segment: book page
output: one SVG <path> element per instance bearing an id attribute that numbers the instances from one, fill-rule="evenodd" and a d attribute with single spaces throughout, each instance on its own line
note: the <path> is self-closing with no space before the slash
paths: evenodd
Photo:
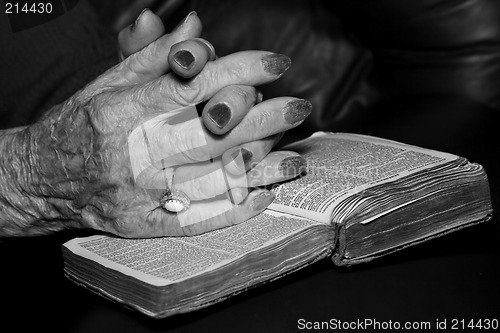
<path id="1" fill-rule="evenodd" d="M 100 235 L 83 238 L 77 238 L 63 244 L 75 254 L 98 262 L 106 267 L 117 270 L 153 285 L 162 286 L 195 276 L 229 263 L 248 253 L 270 245 L 305 229 L 318 224 L 314 221 L 276 212 L 267 212 L 240 224 L 196 236 L 184 237 L 170 237 L 146 239 L 129 239 Z"/>
<path id="2" fill-rule="evenodd" d="M 295 180 L 282 184 L 272 190 L 278 195 L 269 209 L 306 217 L 324 223 L 330 223 L 335 205 L 344 199 L 365 189 L 382 183 L 396 180 L 427 168 L 438 166 L 458 158 L 454 155 L 426 149 L 379 138 L 355 134 L 318 132 L 306 139 L 290 145 L 283 149 L 299 152 L 308 161 L 307 174 Z"/>

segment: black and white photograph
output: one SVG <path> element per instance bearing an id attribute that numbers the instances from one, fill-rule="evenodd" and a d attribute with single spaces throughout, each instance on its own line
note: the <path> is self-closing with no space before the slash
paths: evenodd
<path id="1" fill-rule="evenodd" d="M 66 332 L 70 333 L 187 332 L 498 332 L 500 328 L 500 140 L 500 0 L 87 0 L 5 1 L 0 2 L 0 275 L 2 332 Z"/>

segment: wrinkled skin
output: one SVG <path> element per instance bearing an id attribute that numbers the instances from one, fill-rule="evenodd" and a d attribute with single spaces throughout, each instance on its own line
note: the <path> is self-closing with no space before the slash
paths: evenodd
<path id="1" fill-rule="evenodd" d="M 221 184 L 221 177 L 228 162 L 227 153 L 245 147 L 253 150 L 255 163 L 273 168 L 275 176 L 265 179 L 260 175 L 252 176 L 247 165 L 243 167 L 244 179 L 254 187 L 295 177 L 301 170 L 283 170 L 279 161 L 289 159 L 301 160 L 299 155 L 291 152 L 278 152 L 267 155 L 283 131 L 298 126 L 311 111 L 310 103 L 290 97 L 282 97 L 260 103 L 260 98 L 253 87 L 271 82 L 279 78 L 288 67 L 287 57 L 263 51 L 242 52 L 211 61 L 200 67 L 201 72 L 192 78 L 182 78 L 170 70 L 168 51 L 179 41 L 198 36 L 201 30 L 185 23 L 173 33 L 164 36 L 126 59 L 100 76 L 65 102 L 53 108 L 38 122 L 30 126 L 0 133 L 0 148 L 4 157 L 0 164 L 0 186 L 10 195 L 3 200 L 2 234 L 19 235 L 36 235 L 68 228 L 93 228 L 126 237 L 146 237 L 192 235 L 242 222 L 260 213 L 272 202 L 274 195 L 267 190 L 243 191 L 235 187 L 237 200 L 228 200 L 226 184 Z M 134 130 L 151 120 L 183 107 L 209 100 L 220 102 L 228 100 L 242 102 L 233 104 L 233 112 L 241 116 L 228 132 L 213 134 L 203 124 L 203 119 L 199 117 L 198 126 L 171 133 L 161 126 L 154 130 L 150 150 L 161 155 L 152 161 L 155 166 L 142 185 L 132 171 L 129 139 Z M 179 185 L 192 201 L 190 209 L 179 214 L 171 213 L 160 207 L 159 202 L 169 183 L 164 163 L 169 163 L 168 167 L 177 167 L 176 176 L 191 186 Z M 201 149 L 191 149 L 199 136 L 206 138 L 207 144 Z M 169 151 L 183 147 L 175 158 L 166 158 Z M 149 182 L 155 186 L 145 186 Z"/>

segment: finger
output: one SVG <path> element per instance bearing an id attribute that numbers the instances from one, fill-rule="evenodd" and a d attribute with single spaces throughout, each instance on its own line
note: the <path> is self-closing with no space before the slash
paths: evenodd
<path id="1" fill-rule="evenodd" d="M 251 191 L 251 189 L 246 187 L 244 188 L 237 188 L 229 189 L 226 193 L 226 198 L 232 202 L 233 204 L 238 205 L 242 203 L 246 198 Z"/>
<path id="2" fill-rule="evenodd" d="M 215 160 L 209 165 L 206 163 L 186 165 L 180 167 L 175 170 L 175 178 L 173 186 L 175 189 L 183 192 L 192 200 L 203 200 L 213 198 L 227 192 L 233 188 L 250 188 L 246 174 L 238 175 L 232 175 L 225 172 L 220 158 Z"/>
<path id="3" fill-rule="evenodd" d="M 294 178 L 300 175 L 307 170 L 307 163 L 305 159 L 297 153 L 292 151 L 276 151 L 268 154 L 260 163 L 255 166 L 248 172 L 247 177 L 249 186 L 252 187 L 264 186 L 285 181 L 286 180 Z"/>
<path id="4" fill-rule="evenodd" d="M 242 85 L 234 85 L 223 88 L 212 97 L 205 106 L 202 113 L 203 123 L 213 134 L 221 135 L 226 133 L 237 125 L 254 105 L 262 101 L 262 96 L 255 87 Z"/>
<path id="5" fill-rule="evenodd" d="M 247 175 L 247 187 L 241 188 L 230 188 L 227 193 L 227 198 L 236 205 L 243 201 L 248 194 L 251 188 L 265 186 L 272 184 L 276 184 L 294 178 L 303 174 L 307 169 L 307 161 L 296 152 L 288 151 L 281 151 L 277 152 L 273 152 L 268 155 L 259 163 L 250 170 Z"/>
<path id="6" fill-rule="evenodd" d="M 172 187 L 183 192 L 192 200 L 202 200 L 212 198 L 225 193 L 230 189 L 258 187 L 281 182 L 294 178 L 306 170 L 306 160 L 297 153 L 288 151 L 273 152 L 268 155 L 246 174 L 236 175 L 226 173 L 220 158 L 207 167 L 207 163 L 188 165 L 180 167 L 175 170 L 174 179 Z M 168 178 L 169 170 L 163 169 L 158 171 L 155 177 L 156 181 L 150 183 L 159 184 L 165 184 L 164 179 Z M 205 169 L 212 169 L 208 173 Z"/>
<path id="7" fill-rule="evenodd" d="M 223 156 L 211 160 L 178 166 L 175 170 L 175 185 L 198 179 L 222 169 L 230 172 L 235 175 L 240 175 L 245 174 L 247 170 L 250 170 L 252 166 L 257 165 L 271 150 L 275 143 L 281 136 L 281 133 L 261 140 L 248 143 L 232 148 L 225 152 Z M 162 177 L 153 179 L 153 183 L 162 183 Z M 223 191 L 216 191 L 217 194 L 223 193 Z M 220 176 L 219 180 L 226 182 Z M 215 196 L 212 194 L 206 197 Z M 167 174 L 165 177 L 169 177 Z M 163 170 L 163 165 L 161 169 Z"/>
<path id="8" fill-rule="evenodd" d="M 222 158 L 222 162 L 227 172 L 236 175 L 242 174 L 249 170 L 260 162 L 271 150 L 276 143 L 281 138 L 281 134 L 277 134 L 267 138 L 242 144 L 238 146 L 231 148 L 223 153 Z"/>
<path id="9" fill-rule="evenodd" d="M 218 141 L 218 148 L 211 141 L 209 144 L 214 147 L 214 153 L 218 153 L 226 145 L 232 144 L 233 146 L 247 142 L 258 140 L 278 134 L 293 128 L 301 124 L 312 111 L 312 104 L 306 100 L 288 97 L 280 97 L 268 100 L 254 106 L 237 126 L 230 131 L 224 138 Z"/>
<path id="10" fill-rule="evenodd" d="M 188 105 L 197 104 L 210 98 L 223 88 L 232 85 L 243 85 L 256 86 L 272 82 L 279 78 L 290 66 L 291 62 L 290 58 L 284 55 L 260 51 L 243 51 L 228 55 L 207 63 L 201 72 L 191 80 L 187 81 L 181 81 L 173 75 L 167 75 L 157 80 L 155 86 L 157 93 L 163 96 L 164 100 L 169 101 L 174 104 L 183 105 Z"/>
<path id="11" fill-rule="evenodd" d="M 184 41 L 182 41 L 172 46 L 168 58 L 169 64 L 172 70 L 180 76 L 184 78 L 189 78 L 198 74 L 204 67 L 207 61 L 213 61 L 216 57 L 215 50 L 212 44 L 205 40 L 200 38 L 195 38 Z"/>
<path id="12" fill-rule="evenodd" d="M 165 30 L 162 20 L 149 9 L 145 9 L 138 17 L 134 23 L 120 31 L 118 35 L 118 41 L 120 49 L 124 58 L 128 57 L 130 55 L 139 51 L 163 35 Z"/>
<path id="13" fill-rule="evenodd" d="M 168 60 L 168 55 L 172 46 L 184 40 L 200 37 L 202 27 L 201 22 L 195 12 L 191 12 L 170 34 L 164 35 L 148 45 L 139 52 L 133 54 L 123 61 L 116 70 L 116 74 L 123 79 L 122 84 L 136 84 L 150 81 L 158 78 L 166 73 L 170 68 Z"/>
<path id="14" fill-rule="evenodd" d="M 147 228 L 144 237 L 171 235 L 183 235 L 188 236 L 200 234 L 217 229 L 234 225 L 245 221 L 259 214 L 272 203 L 275 197 L 274 193 L 266 190 L 255 190 L 249 194 L 245 200 L 239 205 L 235 205 L 223 197 L 205 201 L 193 203 L 189 209 L 178 214 L 173 214 L 161 209 L 156 209 L 148 215 Z"/>
<path id="15" fill-rule="evenodd" d="M 138 186 L 161 193 L 173 188 L 183 192 L 192 200 L 203 200 L 215 197 L 237 188 L 252 188 L 282 182 L 294 178 L 302 173 L 306 167 L 306 161 L 297 153 L 288 151 L 273 152 L 262 158 L 258 157 L 259 163 L 255 160 L 255 165 L 248 173 L 232 174 L 226 171 L 227 167 L 220 158 L 214 160 L 180 166 L 176 168 L 161 168 L 157 169 L 149 168 L 135 181 Z M 256 152 L 260 149 L 259 142 L 249 147 Z M 260 145 L 272 147 L 271 140 L 260 143 Z M 244 163 L 240 161 L 236 163 Z"/>
<path id="16" fill-rule="evenodd" d="M 231 188 L 249 188 L 246 174 L 234 176 L 230 175 L 225 172 L 220 158 L 212 161 L 208 161 L 180 166 L 176 168 L 149 168 L 142 172 L 136 180 L 136 185 L 147 190 L 152 194 L 164 194 L 167 189 L 175 189 L 183 192 L 192 200 L 203 200 L 213 198 L 226 192 Z"/>
<path id="17" fill-rule="evenodd" d="M 298 126 L 311 113 L 312 107 L 309 101 L 288 97 L 282 97 L 264 101 L 254 106 L 237 126 L 223 137 L 211 133 L 203 125 L 201 119 L 196 117 L 196 110 L 193 106 L 180 110 L 178 114 L 174 112 L 166 113 L 144 122 L 140 127 L 132 131 L 131 137 L 138 138 L 129 140 L 129 146 L 146 147 L 143 149 L 132 149 L 140 155 L 149 151 L 149 155 L 137 159 L 141 164 L 147 157 L 153 165 L 168 167 L 209 160 L 221 156 L 226 150 L 241 144 L 262 139 Z M 187 117 L 181 121 L 175 116 Z M 147 136 L 147 140 L 143 139 L 143 135 Z M 188 117 L 189 112 L 193 115 Z"/>

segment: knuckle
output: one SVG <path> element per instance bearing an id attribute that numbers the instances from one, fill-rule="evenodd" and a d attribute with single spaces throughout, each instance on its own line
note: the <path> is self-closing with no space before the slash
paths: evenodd
<path id="1" fill-rule="evenodd" d="M 275 123 L 274 118 L 274 114 L 271 109 L 261 109 L 259 113 L 254 117 L 248 120 L 250 127 L 254 129 L 259 131 L 259 133 L 262 137 L 266 137 L 274 134 Z"/>
<path id="2" fill-rule="evenodd" d="M 187 105 L 199 101 L 201 93 L 200 84 L 194 80 L 188 83 L 180 82 L 176 81 L 174 85 L 172 90 L 173 96 L 176 100 L 182 104 Z"/>
<path id="3" fill-rule="evenodd" d="M 254 104 L 256 100 L 256 90 L 253 86 L 233 85 L 235 86 L 230 86 L 229 91 L 230 95 L 232 98 L 236 98 L 243 101 L 245 105 Z"/>
<path id="4" fill-rule="evenodd" d="M 223 82 L 227 83 L 227 86 L 231 85 L 235 85 L 243 83 L 249 77 L 250 73 L 250 68 L 244 63 L 241 62 L 236 64 L 232 64 L 223 68 L 212 63 L 207 63 L 203 72 L 204 76 L 204 81 L 213 83 L 218 82 L 223 83 Z"/>
<path id="5" fill-rule="evenodd" d="M 228 68 L 227 69 L 227 74 L 231 80 L 233 80 L 236 82 L 240 82 L 245 80 L 249 75 L 249 68 L 242 63 L 239 64 Z"/>
<path id="6" fill-rule="evenodd" d="M 133 72 L 140 71 L 143 69 L 152 67 L 151 66 L 151 60 L 149 59 L 154 59 L 150 48 L 145 48 L 144 51 L 139 54 L 132 54 L 130 57 L 130 61 L 125 62 L 128 66 L 128 69 Z"/>
<path id="7" fill-rule="evenodd" d="M 168 79 L 164 81 L 161 87 L 161 95 L 165 98 L 179 104 L 183 105 L 187 105 L 198 102 L 202 101 L 203 97 L 202 97 L 204 89 L 203 88 L 203 81 L 195 79 L 189 81 L 185 81 L 178 79 Z"/>

